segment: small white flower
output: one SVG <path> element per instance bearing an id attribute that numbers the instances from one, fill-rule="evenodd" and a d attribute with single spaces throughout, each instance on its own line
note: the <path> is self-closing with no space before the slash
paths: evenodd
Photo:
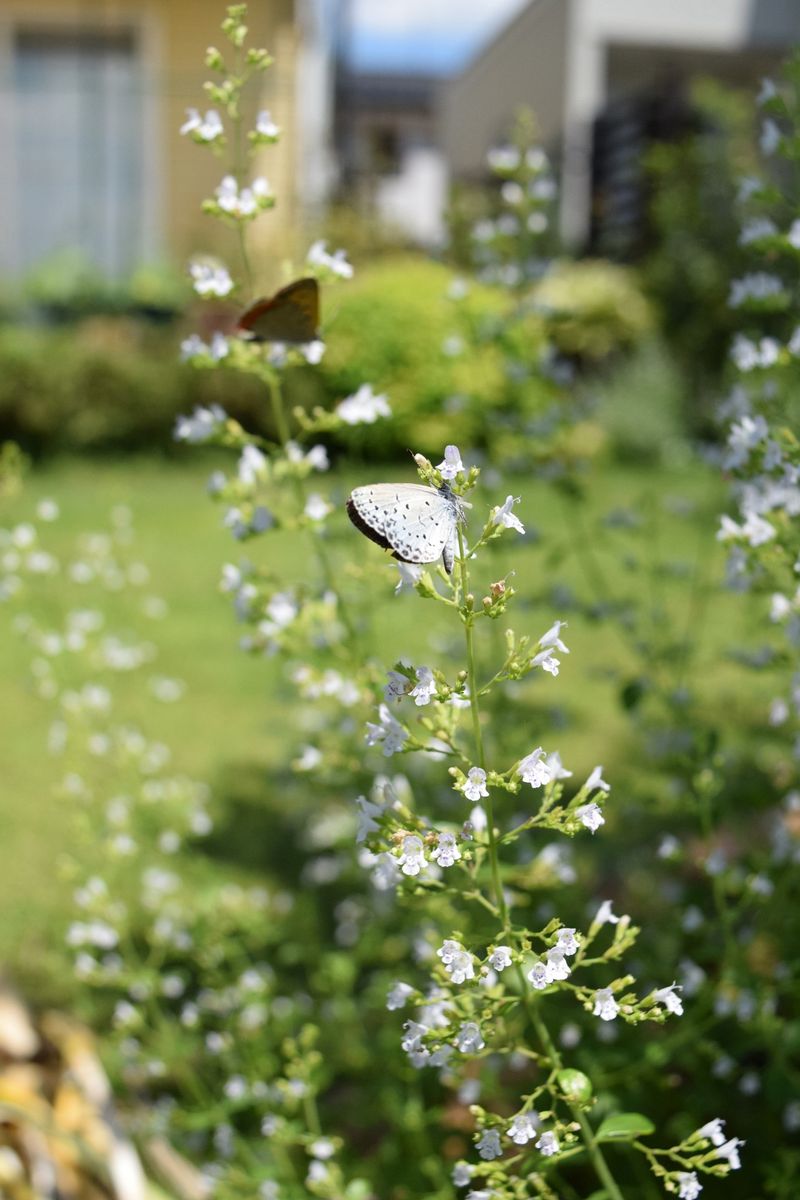
<path id="1" fill-rule="evenodd" d="M 191 263 L 189 269 L 195 292 L 202 297 L 212 296 L 222 298 L 228 295 L 234 287 L 233 281 L 226 267 L 209 262 L 196 261 Z"/>
<path id="2" fill-rule="evenodd" d="M 781 132 L 779 127 L 770 117 L 764 120 L 759 140 L 761 150 L 764 155 L 769 156 L 774 153 L 781 141 Z"/>
<path id="3" fill-rule="evenodd" d="M 486 1046 L 479 1025 L 473 1021 L 468 1021 L 462 1023 L 454 1039 L 454 1045 L 461 1053 L 470 1054 L 477 1053 Z"/>
<path id="4" fill-rule="evenodd" d="M 452 939 L 447 939 L 437 953 L 454 984 L 460 984 L 474 978 L 474 960 L 472 955 L 458 942 Z"/>
<path id="5" fill-rule="evenodd" d="M 438 464 L 436 469 L 440 472 L 444 480 L 453 480 L 458 475 L 464 471 L 464 467 L 458 447 L 451 444 L 446 446 L 443 461 Z"/>
<path id="6" fill-rule="evenodd" d="M 547 976 L 547 969 L 544 961 L 538 960 L 527 973 L 526 977 L 536 990 L 543 990 L 549 985 L 550 981 Z"/>
<path id="7" fill-rule="evenodd" d="M 422 1038 L 430 1031 L 426 1025 L 410 1020 L 404 1023 L 403 1027 L 404 1031 L 404 1035 L 401 1041 L 401 1047 L 406 1053 L 421 1049 L 422 1044 Z"/>
<path id="8" fill-rule="evenodd" d="M 774 222 L 768 217 L 753 217 L 742 226 L 739 237 L 739 244 L 744 246 L 775 235 L 778 231 Z M 737 335 L 734 344 L 738 341 L 741 335 Z"/>
<path id="9" fill-rule="evenodd" d="M 332 1157 L 335 1152 L 335 1145 L 330 1139 L 320 1137 L 315 1140 L 309 1148 L 312 1155 L 319 1160 L 326 1160 Z"/>
<path id="10" fill-rule="evenodd" d="M 579 942 L 576 936 L 576 928 L 562 927 L 557 934 L 557 949 L 567 956 L 575 954 L 579 948 Z"/>
<path id="11" fill-rule="evenodd" d="M 486 787 L 486 771 L 479 767 L 471 767 L 468 772 L 467 777 L 462 787 L 463 793 L 467 800 L 473 803 L 477 803 L 481 797 L 488 797 L 488 791 Z"/>
<path id="12" fill-rule="evenodd" d="M 411 986 L 401 981 L 397 981 L 392 987 L 387 995 L 386 1008 L 391 1011 L 397 1010 L 405 1007 L 409 996 L 413 994 L 414 990 Z"/>
<path id="13" fill-rule="evenodd" d="M 553 655 L 552 650 L 548 649 L 544 649 L 535 655 L 532 661 L 532 667 L 540 667 L 555 677 L 559 674 L 560 664 L 560 660 Z"/>
<path id="14" fill-rule="evenodd" d="M 696 1135 L 702 1138 L 709 1139 L 715 1147 L 722 1146 L 725 1142 L 724 1126 L 725 1122 L 720 1118 L 715 1118 L 705 1124 L 696 1131 Z"/>
<path id="15" fill-rule="evenodd" d="M 601 904 L 593 920 L 592 925 L 597 926 L 601 926 L 607 923 L 618 924 L 621 919 L 612 912 L 612 901 L 605 899 Z"/>
<path id="16" fill-rule="evenodd" d="M 334 411 L 347 425 L 354 426 L 360 424 L 372 424 L 380 417 L 391 417 L 391 410 L 386 396 L 375 394 L 369 383 L 362 385 L 355 393 L 339 403 Z"/>
<path id="17" fill-rule="evenodd" d="M 560 638 L 560 630 L 565 627 L 567 623 L 558 619 L 539 639 L 539 645 L 543 648 L 553 647 L 563 653 L 569 654 L 569 650 Z"/>
<path id="18" fill-rule="evenodd" d="M 535 1144 L 536 1148 L 541 1152 L 543 1156 L 553 1156 L 559 1152 L 559 1143 L 555 1133 L 549 1131 L 543 1133 Z"/>
<path id="19" fill-rule="evenodd" d="M 523 535 L 525 532 L 525 528 L 519 519 L 512 511 L 512 506 L 520 502 L 520 497 L 515 498 L 509 495 L 503 505 L 492 510 L 491 523 L 516 530 Z"/>
<path id="20" fill-rule="evenodd" d="M 566 953 L 559 944 L 546 951 L 546 960 L 545 967 L 547 982 L 550 983 L 568 978 L 570 971 L 570 967 L 566 960 Z"/>
<path id="21" fill-rule="evenodd" d="M 495 948 L 489 956 L 487 961 L 494 971 L 501 972 L 512 965 L 512 957 L 510 947 L 502 945 Z"/>
<path id="22" fill-rule="evenodd" d="M 781 593 L 773 593 L 770 600 L 770 620 L 775 623 L 785 620 L 790 614 L 792 610 L 792 603 L 789 598 Z"/>
<path id="23" fill-rule="evenodd" d="M 676 992 L 682 990 L 681 986 L 674 983 L 673 984 L 663 988 L 654 991 L 652 997 L 655 1002 L 659 1003 L 663 1003 L 669 1012 L 675 1015 L 682 1015 L 684 1011 L 682 1002 Z"/>
<path id="24" fill-rule="evenodd" d="M 52 522 L 58 518 L 60 510 L 57 502 L 51 498 L 44 498 L 37 503 L 36 513 L 38 518 L 43 521 L 48 522 Z"/>
<path id="25" fill-rule="evenodd" d="M 753 272 L 731 282 L 727 305 L 732 308 L 738 308 L 752 301 L 762 301 L 781 294 L 784 290 L 784 285 L 780 279 L 765 272 Z"/>
<path id="26" fill-rule="evenodd" d="M 357 844 L 363 843 L 371 834 L 379 831 L 379 826 L 375 818 L 382 815 L 383 811 L 381 806 L 373 803 L 364 796 L 356 797 L 356 803 L 359 809 L 356 839 Z"/>
<path id="27" fill-rule="evenodd" d="M 574 812 L 583 825 L 593 833 L 602 825 L 606 822 L 601 809 L 594 801 L 588 804 L 580 806 Z"/>
<path id="28" fill-rule="evenodd" d="M 382 744 L 384 757 L 388 757 L 401 750 L 407 738 L 408 734 L 393 716 L 385 704 L 380 704 L 379 709 L 379 723 L 367 723 L 367 731 L 366 740 L 368 745 Z"/>
<path id="29" fill-rule="evenodd" d="M 309 365 L 318 365 L 321 361 L 324 355 L 326 347 L 324 341 L 316 338 L 314 341 L 300 345 L 298 348 Z"/>
<path id="30" fill-rule="evenodd" d="M 323 472 L 327 471 L 330 465 L 326 448 L 323 445 L 319 444 L 310 448 L 308 452 L 303 456 L 301 451 L 301 458 L 316 471 Z"/>
<path id="31" fill-rule="evenodd" d="M 471 1165 L 463 1161 L 459 1161 L 454 1165 L 452 1173 L 452 1180 L 455 1187 L 463 1187 L 468 1186 L 471 1180 L 474 1169 Z"/>
<path id="32" fill-rule="evenodd" d="M 538 788 L 550 782 L 553 778 L 542 747 L 538 747 L 518 763 L 517 771 L 523 781 L 530 784 L 531 788 Z"/>
<path id="33" fill-rule="evenodd" d="M 314 521 L 323 521 L 333 510 L 333 508 L 324 497 L 317 493 L 311 493 L 307 499 L 304 510 L 305 515 Z"/>
<path id="34" fill-rule="evenodd" d="M 404 875 L 411 877 L 418 875 L 426 866 L 424 853 L 424 845 L 421 838 L 416 835 L 409 834 L 404 837 L 402 844 L 402 852 L 397 861 Z"/>
<path id="35" fill-rule="evenodd" d="M 608 1021 L 614 1020 L 617 1016 L 619 1011 L 619 1007 L 610 988 L 604 988 L 596 990 L 594 998 L 594 1015 L 600 1017 L 601 1020 Z"/>
<path id="36" fill-rule="evenodd" d="M 398 700 L 404 697 L 410 689 L 410 682 L 406 675 L 391 669 L 387 672 L 387 683 L 384 688 L 384 698 L 388 704 L 393 700 Z"/>
<path id="37" fill-rule="evenodd" d="M 423 575 L 425 568 L 418 564 L 410 564 L 403 562 L 397 562 L 399 576 L 399 580 L 395 587 L 395 595 L 403 591 L 413 591 Z"/>
<path id="38" fill-rule="evenodd" d="M 547 768 L 550 773 L 551 780 L 556 781 L 572 777 L 574 773 L 564 768 L 559 751 L 554 751 L 549 754 L 546 759 L 546 764 Z"/>
<path id="39" fill-rule="evenodd" d="M 244 447 L 237 466 L 238 479 L 247 487 L 251 487 L 259 481 L 266 478 L 267 468 L 267 458 L 255 445 L 249 444 Z"/>
<path id="40" fill-rule="evenodd" d="M 435 695 L 437 687 L 432 671 L 428 667 L 422 666 L 415 671 L 417 681 L 416 685 L 412 688 L 409 694 L 414 699 L 417 706 L 424 706 L 430 703 Z"/>
<path id="41" fill-rule="evenodd" d="M 492 170 L 500 172 L 510 172 L 516 170 L 520 164 L 520 152 L 516 147 L 510 146 L 490 148 L 487 154 L 487 162 Z"/>
<path id="42" fill-rule="evenodd" d="M 262 177 L 255 179 L 249 187 L 245 187 L 240 190 L 235 177 L 229 174 L 223 177 L 215 192 L 217 204 L 222 211 L 233 217 L 246 218 L 253 216 L 271 196 L 271 190 L 268 181 Z"/>
<path id="43" fill-rule="evenodd" d="M 280 128 L 272 119 L 270 112 L 267 110 L 261 110 L 258 114 L 255 127 L 256 131 L 261 137 L 273 140 L 277 139 L 280 133 Z"/>
<path id="44" fill-rule="evenodd" d="M 227 420 L 227 415 L 222 408 L 214 404 L 207 408 L 198 406 L 190 416 L 181 416 L 177 418 L 174 433 L 175 440 L 184 441 L 195 444 L 207 441 L 217 434 Z"/>
<path id="45" fill-rule="evenodd" d="M 676 1176 L 676 1181 L 679 1185 L 679 1200 L 697 1200 L 702 1190 L 702 1186 L 699 1181 L 696 1172 L 678 1172 Z"/>
<path id="46" fill-rule="evenodd" d="M 508 1127 L 507 1134 L 511 1141 L 518 1145 L 525 1145 L 535 1137 L 541 1122 L 537 1113 L 533 1111 L 519 1113 L 513 1118 Z"/>
<path id="47" fill-rule="evenodd" d="M 342 249 L 338 249 L 332 254 L 328 253 L 326 249 L 327 241 L 319 240 L 312 244 L 307 254 L 306 261 L 309 266 L 321 268 L 341 278 L 348 279 L 352 278 L 354 273 L 352 265 L 347 261 L 346 252 Z"/>
<path id="48" fill-rule="evenodd" d="M 488 1129 L 483 1131 L 482 1135 L 476 1144 L 476 1148 L 481 1158 L 485 1160 L 491 1160 L 499 1158 L 502 1154 L 499 1131 L 492 1129 Z"/>
<path id="49" fill-rule="evenodd" d="M 440 867 L 445 868 L 453 866 L 461 857 L 460 851 L 454 834 L 450 832 L 440 832 L 438 836 L 438 842 L 431 855 L 432 859 L 438 862 Z"/>
<path id="50" fill-rule="evenodd" d="M 722 1144 L 717 1150 L 716 1157 L 727 1159 L 731 1170 L 737 1170 L 741 1168 L 741 1163 L 739 1153 L 739 1148 L 745 1144 L 743 1140 L 735 1137 Z"/>
<path id="51" fill-rule="evenodd" d="M 210 143 L 223 134 L 224 130 L 223 124 L 219 114 L 215 109 L 209 109 L 203 118 L 195 107 L 186 108 L 187 119 L 180 128 L 181 135 L 196 134 L 198 139 L 206 143 Z"/>
<path id="52" fill-rule="evenodd" d="M 597 789 L 606 793 L 610 792 L 610 786 L 602 777 L 602 766 L 596 766 L 590 774 L 584 785 L 584 789 L 588 794 Z"/>

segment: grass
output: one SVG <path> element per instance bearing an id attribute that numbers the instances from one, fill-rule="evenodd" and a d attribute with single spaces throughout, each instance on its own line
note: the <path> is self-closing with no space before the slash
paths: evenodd
<path id="1" fill-rule="evenodd" d="M 713 538 L 718 512 L 724 507 L 724 485 L 703 466 L 688 464 L 668 469 L 617 467 L 596 471 L 585 507 L 563 499 L 539 480 L 513 480 L 530 534 L 524 541 L 512 534 L 472 569 L 482 588 L 509 572 L 521 602 L 509 621 L 520 632 L 539 634 L 558 616 L 568 616 L 570 654 L 557 681 L 536 677 L 509 715 L 520 752 L 541 742 L 558 749 L 577 775 L 600 761 L 612 776 L 646 771 L 647 763 L 630 763 L 630 725 L 616 699 L 658 669 L 673 683 L 699 686 L 707 713 L 717 712 L 730 728 L 756 720 L 765 703 L 765 682 L 746 692 L 728 651 L 748 640 L 747 609 L 739 599 L 716 594 L 724 559 Z M 111 507 L 123 503 L 132 507 L 137 535 L 136 554 L 151 568 L 154 591 L 168 603 L 168 614 L 159 622 L 138 621 L 159 646 L 155 673 L 180 678 L 187 686 L 182 703 L 154 706 L 136 677 L 121 676 L 115 688 L 116 710 L 171 746 L 179 769 L 218 784 L 233 805 L 231 779 L 239 774 L 266 804 L 281 805 L 273 780 L 300 739 L 280 661 L 242 655 L 229 602 L 218 590 L 221 563 L 243 557 L 203 494 L 209 461 L 188 453 L 179 463 L 147 458 L 114 462 L 60 461 L 32 473 L 21 496 L 5 503 L 3 525 L 29 518 L 40 498 L 53 495 L 61 506 L 61 518 L 47 532 L 54 550 L 65 551 L 81 531 L 104 527 Z M 0 795 L 0 964 L 45 995 L 61 986 L 60 934 L 69 913 L 69 888 L 60 867 L 73 845 L 73 813 L 52 792 L 59 768 L 44 752 L 50 713 L 28 684 L 29 651 L 11 629 L 7 611 L 0 610 L 0 717 L 4 734 L 4 786 Z M 374 597 L 374 626 L 370 650 L 387 667 L 399 657 L 445 665 L 452 649 L 444 607 L 392 594 L 396 574 L 377 548 L 357 535 L 343 515 L 334 521 L 332 540 L 345 591 L 352 585 L 347 563 L 366 566 Z M 246 548 L 253 558 L 269 562 L 288 580 L 313 574 L 305 540 L 274 533 Z M 109 594 L 109 626 L 133 622 L 128 598 Z M 642 602 L 649 616 L 643 627 L 625 629 L 629 601 Z M 663 664 L 644 663 L 635 643 L 644 640 L 663 647 Z M 666 634 L 696 643 L 697 652 L 686 665 Z M 621 620 L 601 622 L 596 611 L 610 599 Z M 341 499 L 357 479 L 330 480 Z M 364 469 L 357 482 L 387 476 L 384 469 Z M 266 860 L 256 852 L 246 855 L 250 871 Z M 624 524 L 632 518 L 644 522 L 638 529 Z M 546 717 L 548 734 L 536 725 Z M 494 627 L 499 640 L 506 622 Z"/>

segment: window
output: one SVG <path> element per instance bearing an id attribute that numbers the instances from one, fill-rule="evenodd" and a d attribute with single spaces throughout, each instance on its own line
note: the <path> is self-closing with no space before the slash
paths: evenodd
<path id="1" fill-rule="evenodd" d="M 126 274 L 142 253 L 142 182 L 141 93 L 137 49 L 133 34 L 89 30 L 21 30 L 17 32 L 13 48 L 13 152 L 15 160 L 13 206 L 13 246 L 16 270 L 23 271 L 65 248 L 78 248 L 95 267 L 111 278 Z"/>

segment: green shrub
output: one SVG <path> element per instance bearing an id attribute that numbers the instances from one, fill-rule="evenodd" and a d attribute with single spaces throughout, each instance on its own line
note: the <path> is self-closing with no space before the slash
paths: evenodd
<path id="1" fill-rule="evenodd" d="M 68 327 L 46 328 L 7 327 L 0 330 L 0 440 L 11 439 L 36 455 L 69 449 L 81 451 L 169 449 L 175 417 L 198 404 L 224 403 L 233 415 L 250 420 L 267 433 L 271 427 L 250 380 L 233 372 L 201 373 L 178 361 L 178 338 L 174 330 L 159 330 L 142 321 L 104 316 L 91 318 Z"/>
<path id="2" fill-rule="evenodd" d="M 455 276 L 444 265 L 411 256 L 383 260 L 355 279 L 330 325 L 335 334 L 321 371 L 326 404 L 354 391 L 363 381 L 380 381 L 392 404 L 393 418 L 368 432 L 370 447 L 379 446 L 383 454 L 403 452 L 410 445 L 434 454 L 451 438 L 454 420 L 458 420 L 459 436 L 473 446 L 492 447 L 507 425 L 517 432 L 524 414 L 520 412 L 519 387 L 513 389 L 515 412 L 508 412 L 509 396 L 506 362 L 521 354 L 533 361 L 544 346 L 543 322 L 532 313 L 514 332 L 514 348 L 493 336 L 510 301 L 499 289 L 473 284 L 465 301 L 466 317 L 474 336 L 463 338 L 462 350 L 448 354 L 445 345 L 462 330 L 463 308 L 457 323 L 447 291 Z M 532 413 L 541 410 L 549 399 L 539 380 L 532 379 L 521 404 Z"/>
<path id="3" fill-rule="evenodd" d="M 651 306 L 643 294 L 636 275 L 630 269 L 602 260 L 587 260 L 575 262 L 558 262 L 534 290 L 534 300 L 546 310 L 550 337 L 561 352 L 584 363 L 593 364 L 608 358 L 615 352 L 634 346 L 653 330 L 654 320 Z"/>
<path id="4" fill-rule="evenodd" d="M 461 440 L 499 460 L 513 461 L 522 435 L 535 436 L 536 424 L 557 402 L 557 388 L 535 368 L 551 340 L 564 351 L 591 364 L 642 337 L 649 312 L 629 273 L 602 263 L 563 265 L 540 290 L 549 308 L 544 312 L 526 304 L 512 322 L 505 319 L 514 300 L 499 288 L 474 283 L 456 311 L 447 294 L 455 276 L 447 267 L 418 255 L 395 255 L 376 260 L 328 305 L 322 321 L 330 343 L 320 371 L 299 367 L 287 372 L 286 391 L 292 405 L 332 407 L 367 381 L 388 394 L 393 412 L 391 420 L 346 431 L 348 446 L 388 458 L 404 455 L 409 446 L 435 454 L 450 440 L 456 419 Z M 271 416 L 250 376 L 232 371 L 199 371 L 179 361 L 180 327 L 118 314 L 104 314 L 43 327 L 0 326 L 0 438 L 12 439 L 37 455 L 59 450 L 120 451 L 169 447 L 176 415 L 214 402 L 264 435 L 273 432 Z M 141 272 L 140 305 L 167 314 L 177 295 L 177 281 Z M 459 353 L 446 353 L 445 346 L 457 336 L 463 344 Z M 519 378 L 519 366 L 531 365 L 529 377 Z"/>

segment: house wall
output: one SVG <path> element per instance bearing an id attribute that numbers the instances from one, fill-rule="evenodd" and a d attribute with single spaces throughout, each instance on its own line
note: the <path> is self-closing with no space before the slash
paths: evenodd
<path id="1" fill-rule="evenodd" d="M 0 156 L 5 166 L 0 178 L 0 264 L 7 272 L 15 269 L 14 226 L 25 197 L 18 193 L 15 160 L 26 150 L 16 144 L 13 81 L 15 39 L 18 30 L 133 30 L 141 68 L 141 178 L 137 181 L 142 216 L 138 237 L 137 257 L 143 260 L 165 257 L 181 264 L 194 249 L 206 248 L 216 238 L 222 250 L 231 240 L 219 237 L 214 223 L 200 213 L 200 202 L 219 182 L 225 163 L 178 133 L 188 107 L 207 108 L 202 84 L 208 73 L 202 64 L 206 48 L 213 44 L 224 50 L 219 24 L 224 14 L 224 0 L 1 0 L 0 19 Z M 284 133 L 278 145 L 264 148 L 253 171 L 267 175 L 280 201 L 263 225 L 270 226 L 263 248 L 285 246 L 289 226 L 297 211 L 295 147 L 298 123 L 296 72 L 300 38 L 294 23 L 294 0 L 252 0 L 249 24 L 253 43 L 267 46 L 276 62 L 263 76 L 262 93 L 253 103 L 251 117 L 259 106 L 269 108 Z"/>
<path id="2" fill-rule="evenodd" d="M 467 69 L 448 83 L 442 97 L 441 123 L 444 152 L 451 175 L 464 179 L 485 177 L 485 151 L 502 137 L 514 108 L 524 103 L 535 109 L 544 145 L 561 147 L 560 227 L 566 241 L 580 246 L 585 240 L 589 228 L 593 123 L 615 90 L 655 81 L 654 69 L 668 61 L 677 69 L 712 74 L 724 56 L 731 59 L 736 78 L 746 79 L 748 60 L 754 81 L 765 62 L 774 62 L 800 40 L 800 2 L 796 0 L 533 0 Z M 624 77 L 611 78 L 610 61 L 616 48 L 630 48 Z M 640 55 L 638 67 L 631 62 L 634 52 Z"/>
<path id="3" fill-rule="evenodd" d="M 792 0 L 651 0 L 572 0 L 574 6 L 566 64 L 566 100 L 564 128 L 561 217 L 561 230 L 567 240 L 580 244 L 587 236 L 590 210 L 592 131 L 593 119 L 601 112 L 609 93 L 608 48 L 627 45 L 658 50 L 692 50 L 692 70 L 703 72 L 703 52 L 709 53 L 708 72 L 713 72 L 713 55 L 755 51 L 759 56 L 767 47 L 786 53 L 800 37 L 800 4 Z"/>
<path id="4" fill-rule="evenodd" d="M 459 178 L 479 178 L 485 175 L 485 160 L 488 149 L 507 140 L 517 110 L 525 105 L 535 111 L 542 141 L 546 145 L 553 144 L 560 136 L 564 123 L 565 64 L 572 0 L 534 0 L 462 73 L 449 81 L 443 92 L 440 118 L 443 149 L 451 172 Z"/>

